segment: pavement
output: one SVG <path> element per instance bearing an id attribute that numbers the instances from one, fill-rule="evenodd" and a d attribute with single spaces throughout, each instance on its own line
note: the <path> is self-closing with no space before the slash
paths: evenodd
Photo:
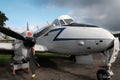
<path id="1" fill-rule="evenodd" d="M 92 64 L 86 64 L 88 65 L 82 64 L 77 64 L 73 61 L 72 61 L 67 57 L 39 57 L 37 60 L 40 65 L 41 65 L 40 67 L 36 69 L 36 76 L 35 78 L 31 78 L 31 73 L 29 73 L 25 70 L 18 70 L 15 75 L 12 74 L 12 70 L 10 68 L 9 63 L 4 63 L 0 62 L 0 80 L 97 80 L 96 75 L 97 70 L 102 68 L 100 67 L 104 65 L 104 61 L 103 60 L 104 56 L 100 54 L 95 54 L 94 57 L 94 63 Z M 119 80 L 120 78 L 120 55 L 119 55 L 116 61 L 112 66 L 112 69 L 115 74 L 111 79 L 112 80 Z"/>

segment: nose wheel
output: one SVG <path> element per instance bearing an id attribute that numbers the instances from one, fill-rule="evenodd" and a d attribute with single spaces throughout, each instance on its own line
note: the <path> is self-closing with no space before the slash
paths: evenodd
<path id="1" fill-rule="evenodd" d="M 110 80 L 110 77 L 108 76 L 110 76 L 108 72 L 106 70 L 102 69 L 100 69 L 99 71 L 98 69 L 97 75 L 97 79 L 100 80 Z"/>
<path id="2" fill-rule="evenodd" d="M 111 48 L 107 50 L 104 52 L 105 58 L 105 69 L 102 69 L 98 70 L 97 75 L 98 80 L 110 80 L 110 79 L 114 74 L 111 69 L 112 63 L 114 63 L 120 50 L 120 45 L 119 47 L 120 42 L 119 44 L 119 39 L 117 38 L 114 39 L 114 44 L 113 48 Z"/>

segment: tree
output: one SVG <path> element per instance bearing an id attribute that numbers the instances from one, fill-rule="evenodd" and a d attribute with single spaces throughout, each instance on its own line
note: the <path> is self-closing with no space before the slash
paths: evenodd
<path id="1" fill-rule="evenodd" d="M 8 19 L 3 12 L 0 11 L 0 25 L 3 26 L 5 25 L 5 21 L 9 20 Z"/>

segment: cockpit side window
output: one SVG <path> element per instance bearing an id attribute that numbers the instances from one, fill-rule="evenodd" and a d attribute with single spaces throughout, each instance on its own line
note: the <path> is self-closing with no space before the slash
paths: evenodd
<path id="1" fill-rule="evenodd" d="M 64 19 L 64 21 L 65 21 L 67 25 L 72 23 L 74 21 L 71 19 Z"/>
<path id="2" fill-rule="evenodd" d="M 65 25 L 65 22 L 62 20 L 60 20 L 60 24 L 63 25 Z"/>
<path id="3" fill-rule="evenodd" d="M 55 26 L 60 25 L 58 21 L 58 19 L 57 19 L 55 20 L 54 20 L 53 24 L 57 25 Z"/>

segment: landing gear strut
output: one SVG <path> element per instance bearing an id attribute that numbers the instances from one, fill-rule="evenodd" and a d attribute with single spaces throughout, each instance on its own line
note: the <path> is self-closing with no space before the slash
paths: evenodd
<path id="1" fill-rule="evenodd" d="M 117 38 L 115 38 L 114 43 L 114 47 L 113 48 L 106 51 L 105 52 L 105 58 L 106 56 L 105 61 L 105 65 L 106 67 L 107 68 L 103 69 L 98 70 L 97 75 L 98 80 L 110 80 L 111 76 L 115 75 L 114 74 L 111 69 L 112 63 L 115 62 L 116 59 L 119 52 L 119 39 Z"/>

